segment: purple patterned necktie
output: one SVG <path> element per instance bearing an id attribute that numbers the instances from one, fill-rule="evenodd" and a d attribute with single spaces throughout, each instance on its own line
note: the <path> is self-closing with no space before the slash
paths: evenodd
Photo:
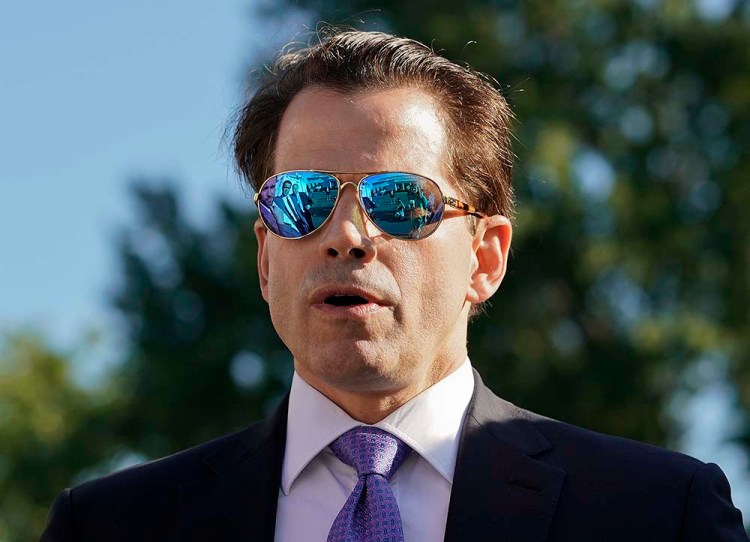
<path id="1" fill-rule="evenodd" d="M 338 459 L 357 470 L 359 481 L 333 523 L 328 536 L 328 542 L 404 542 L 402 523 L 397 503 L 388 481 L 411 451 L 409 447 L 396 437 L 380 429 L 367 426 L 360 426 L 343 434 L 329 446 Z"/>

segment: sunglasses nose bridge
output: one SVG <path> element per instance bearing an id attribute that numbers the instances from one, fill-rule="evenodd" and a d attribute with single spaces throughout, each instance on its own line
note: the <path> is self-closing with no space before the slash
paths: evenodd
<path id="1" fill-rule="evenodd" d="M 342 194 L 344 189 L 347 185 L 351 185 L 354 189 L 356 192 L 358 188 L 358 182 L 351 181 L 347 181 L 345 182 L 340 182 L 339 186 L 339 190 Z"/>
<path id="2" fill-rule="evenodd" d="M 337 207 L 339 207 L 338 202 L 339 204 L 344 196 L 344 190 L 349 184 L 354 191 L 353 196 L 357 203 L 356 207 L 361 207 L 360 203 L 359 190 L 360 181 L 349 181 L 343 182 L 339 180 L 339 191 Z"/>
<path id="3" fill-rule="evenodd" d="M 360 180 L 343 182 L 339 180 L 338 193 L 335 205 L 331 210 L 328 221 L 330 227 L 330 223 L 342 220 L 355 228 L 360 234 L 368 238 L 375 234 L 377 230 L 370 224 L 371 219 L 368 219 L 367 213 L 361 201 L 359 190 Z M 353 192 L 346 191 L 344 190 L 347 185 L 351 185 Z"/>
<path id="4" fill-rule="evenodd" d="M 354 219 L 354 215 L 362 214 L 357 210 L 360 210 L 358 187 L 358 182 L 348 181 L 346 182 L 339 182 L 338 195 L 335 207 L 331 211 L 332 215 L 338 210 L 344 210 L 350 219 Z M 346 196 L 347 192 L 344 190 L 348 185 L 351 185 L 353 192 L 350 198 Z"/>

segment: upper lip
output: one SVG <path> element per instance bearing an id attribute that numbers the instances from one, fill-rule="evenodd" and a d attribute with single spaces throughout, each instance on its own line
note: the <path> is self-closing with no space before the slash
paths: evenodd
<path id="1" fill-rule="evenodd" d="M 343 284 L 339 285 L 327 285 L 316 288 L 310 297 L 311 304 L 322 304 L 330 297 L 336 295 L 358 296 L 364 298 L 368 303 L 372 303 L 380 305 L 388 305 L 387 296 L 382 293 L 369 290 L 349 284 Z"/>

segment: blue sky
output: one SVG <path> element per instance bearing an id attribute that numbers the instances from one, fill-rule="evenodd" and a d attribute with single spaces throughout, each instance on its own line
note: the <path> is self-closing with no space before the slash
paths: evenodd
<path id="1" fill-rule="evenodd" d="M 224 0 L 217 2 L 190 0 L 107 2 L 89 0 L 16 2 L 0 6 L 0 258 L 0 331 L 29 327 L 43 331 L 57 346 L 66 347 L 88 330 L 99 329 L 112 338 L 118 328 L 105 297 L 119 276 L 114 240 L 119 228 L 134 223 L 127 187 L 133 177 L 175 180 L 191 215 L 199 224 L 209 222 L 216 199 L 222 195 L 240 204 L 252 204 L 232 170 L 230 153 L 222 146 L 221 134 L 243 95 L 245 69 L 269 47 L 285 37 L 305 32 L 301 21 L 287 19 L 271 26 L 254 19 L 250 0 Z M 750 496 L 746 487 L 747 457 L 736 447 L 718 444 L 724 434 L 731 433 L 728 392 L 719 378 L 700 398 L 678 409 L 687 422 L 683 448 L 705 460 L 717 460 L 732 478 L 737 503 L 750 515 Z M 86 376 L 102 366 L 100 353 L 94 354 Z"/>
<path id="2" fill-rule="evenodd" d="M 119 226 L 134 222 L 127 187 L 132 177 L 170 178 L 178 182 L 191 215 L 199 221 L 209 220 L 214 201 L 220 194 L 250 204 L 231 166 L 230 156 L 220 139 L 229 117 L 242 98 L 245 68 L 262 53 L 265 42 L 252 17 L 251 5 L 247 0 L 102 2 L 90 0 L 71 2 L 16 2 L 0 9 L 0 218 L 0 330 L 28 325 L 44 330 L 56 341 L 64 344 L 79 335 L 82 329 L 100 327 L 108 315 L 106 295 L 118 273 L 114 241 Z"/>

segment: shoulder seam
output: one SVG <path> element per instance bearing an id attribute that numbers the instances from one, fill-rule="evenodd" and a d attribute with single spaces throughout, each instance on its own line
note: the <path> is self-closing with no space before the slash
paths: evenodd
<path id="1" fill-rule="evenodd" d="M 682 522 L 681 522 L 678 540 L 683 540 L 683 533 L 686 532 L 690 502 L 690 498 L 695 481 L 699 471 L 706 465 L 700 462 L 696 467 L 690 479 L 687 490 L 685 496 L 685 503 L 683 507 Z"/>

